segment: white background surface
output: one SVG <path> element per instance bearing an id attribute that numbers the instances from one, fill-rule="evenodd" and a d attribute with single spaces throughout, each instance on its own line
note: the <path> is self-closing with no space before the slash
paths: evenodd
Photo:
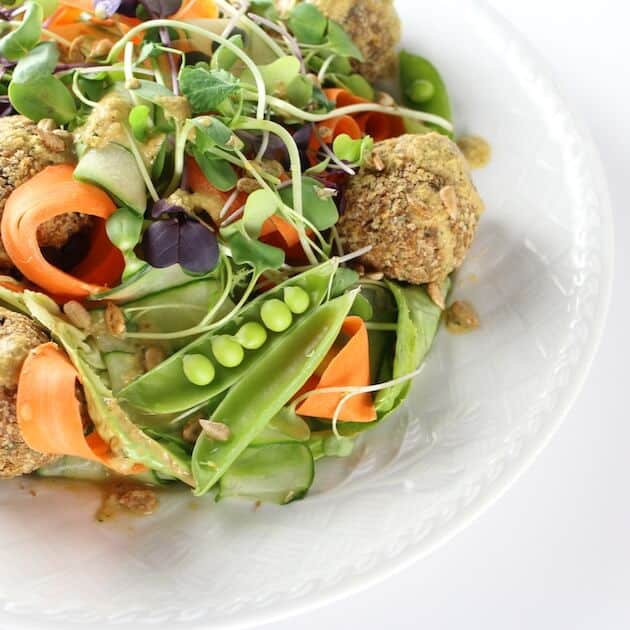
<path id="1" fill-rule="evenodd" d="M 630 248 L 623 239 L 630 235 L 630 33 L 627 28 L 630 7 L 626 0 L 491 0 L 494 5 L 524 33 L 550 65 L 564 94 L 572 101 L 574 110 L 590 125 L 608 174 L 616 224 L 616 274 L 614 292 L 606 333 L 587 384 L 561 430 L 536 463 L 499 503 L 439 551 L 388 581 L 351 598 L 303 616 L 268 626 L 274 630 L 358 628 L 365 630 L 425 628 L 429 629 L 540 630 L 613 630 L 630 628 L 630 416 L 628 412 L 630 333 L 630 285 L 626 277 L 630 269 Z"/>

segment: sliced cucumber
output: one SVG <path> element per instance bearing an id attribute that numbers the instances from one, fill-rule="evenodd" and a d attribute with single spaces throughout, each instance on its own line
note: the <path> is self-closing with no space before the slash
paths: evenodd
<path id="1" fill-rule="evenodd" d="M 111 352 L 103 356 L 110 379 L 111 389 L 115 394 L 141 375 L 144 371 L 140 358 L 137 353 L 115 352 Z"/>
<path id="2" fill-rule="evenodd" d="M 289 408 L 285 407 L 276 415 L 256 438 L 252 443 L 252 446 L 257 446 L 271 444 L 284 443 L 307 442 L 311 436 L 309 425 L 298 415 L 290 412 Z"/>
<path id="3" fill-rule="evenodd" d="M 165 333 L 183 330 L 196 326 L 207 314 L 209 310 L 219 299 L 222 291 L 217 281 L 207 278 L 177 287 L 165 290 L 126 304 L 123 308 L 128 323 L 141 333 L 154 332 Z"/>
<path id="4" fill-rule="evenodd" d="M 196 277 L 186 272 L 178 265 L 162 268 L 154 268 L 147 264 L 131 277 L 116 288 L 91 296 L 90 299 L 95 301 L 106 300 L 118 303 L 124 303 L 139 299 L 155 293 L 188 283 L 201 277 Z"/>
<path id="5" fill-rule="evenodd" d="M 111 143 L 102 148 L 93 149 L 85 153 L 80 160 L 74 172 L 74 176 L 80 180 L 94 184 L 104 189 L 122 203 L 140 214 L 144 214 L 147 202 L 145 184 L 135 159 L 131 153 L 122 146 Z"/>
<path id="6" fill-rule="evenodd" d="M 225 473 L 220 480 L 218 499 L 231 498 L 243 498 L 267 503 L 286 504 L 292 501 L 303 498 L 310 488 L 314 477 L 314 464 L 310 449 L 302 444 L 294 443 L 290 444 L 276 444 L 247 448 Z"/>

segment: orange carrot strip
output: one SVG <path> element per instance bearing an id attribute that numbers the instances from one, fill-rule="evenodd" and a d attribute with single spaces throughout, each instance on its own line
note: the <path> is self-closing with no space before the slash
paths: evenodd
<path id="1" fill-rule="evenodd" d="M 15 280 L 15 282 L 7 281 L 0 281 L 0 287 L 1 287 L 15 293 L 22 293 L 28 288 Z"/>
<path id="2" fill-rule="evenodd" d="M 279 215 L 274 215 L 266 220 L 262 227 L 260 238 L 264 243 L 273 235 L 277 234 L 280 238 L 282 242 L 281 248 L 287 251 L 299 244 L 299 235 L 294 226 Z"/>
<path id="3" fill-rule="evenodd" d="M 171 19 L 178 20 L 185 20 L 202 18 L 211 19 L 217 18 L 219 14 L 216 4 L 211 0 L 185 0 L 179 10 L 171 16 Z"/>
<path id="4" fill-rule="evenodd" d="M 78 373 L 65 354 L 53 342 L 42 345 L 31 351 L 23 364 L 18 385 L 16 404 L 18 426 L 24 440 L 29 447 L 38 452 L 79 457 L 100 463 L 122 474 L 127 473 L 126 467 L 120 468 L 120 461 L 111 451 L 108 445 L 95 431 L 85 437 L 80 406 L 75 394 Z M 146 470 L 145 466 L 136 464 L 130 472 L 137 473 Z"/>
<path id="5" fill-rule="evenodd" d="M 76 298 L 83 298 L 93 293 L 104 291 L 105 286 L 84 281 L 60 270 L 46 261 L 40 249 L 37 238 L 37 230 L 40 225 L 50 219 L 63 214 L 76 211 L 106 220 L 117 208 L 105 192 L 94 186 L 73 179 L 74 166 L 67 164 L 48 167 L 14 191 L 7 201 L 2 218 L 1 231 L 4 247 L 12 261 L 25 277 L 48 293 Z"/>
<path id="6" fill-rule="evenodd" d="M 367 328 L 364 321 L 360 317 L 353 316 L 346 318 L 341 331 L 350 338 L 343 348 L 330 361 L 320 378 L 315 390 L 333 387 L 358 387 L 370 385 L 369 349 Z M 305 416 L 332 419 L 337 407 L 345 394 L 341 393 L 331 393 L 327 394 L 312 395 L 308 398 L 298 407 L 297 412 Z M 371 395 L 367 392 L 352 397 L 345 403 L 340 411 L 339 421 L 372 422 L 377 418 Z"/>

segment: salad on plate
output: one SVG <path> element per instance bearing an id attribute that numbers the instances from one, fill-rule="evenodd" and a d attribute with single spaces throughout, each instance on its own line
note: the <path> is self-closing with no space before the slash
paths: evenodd
<path id="1" fill-rule="evenodd" d="M 152 488 L 180 483 L 196 494 L 283 504 L 305 497 L 313 482 L 318 460 L 349 456 L 359 435 L 386 419 L 403 403 L 444 319 L 451 330 L 462 333 L 479 325 L 473 309 L 461 301 L 446 309 L 453 272 L 463 264 L 484 208 L 469 171 L 487 160 L 489 147 L 477 137 L 455 139 L 451 107 L 443 77 L 428 59 L 397 49 L 402 25 L 390 0 L 29 0 L 2 6 L 0 19 L 0 479 L 29 475 L 116 482 L 115 500 L 134 512 L 150 512 L 156 504 Z"/>

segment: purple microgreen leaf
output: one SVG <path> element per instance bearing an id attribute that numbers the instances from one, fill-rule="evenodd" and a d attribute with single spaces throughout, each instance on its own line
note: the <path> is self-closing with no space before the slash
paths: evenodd
<path id="1" fill-rule="evenodd" d="M 177 12 L 181 8 L 182 0 L 141 0 L 142 3 L 152 17 L 159 18 L 165 18 L 170 16 Z"/>
<path id="2" fill-rule="evenodd" d="M 97 18 L 102 19 L 108 18 L 114 15 L 118 11 L 121 4 L 121 0 L 93 0 L 94 12 Z"/>
<path id="3" fill-rule="evenodd" d="M 122 15 L 135 18 L 139 0 L 121 0 L 120 5 L 117 12 Z"/>
<path id="4" fill-rule="evenodd" d="M 215 234 L 198 221 L 185 221 L 180 225 L 179 238 L 179 263 L 187 270 L 193 273 L 206 273 L 214 269 L 218 261 L 219 255 L 218 242 Z"/>
<path id="5" fill-rule="evenodd" d="M 149 226 L 144 235 L 143 240 L 143 246 L 146 259 L 153 266 L 159 268 L 167 267 L 175 264 L 179 262 L 179 235 L 180 227 L 178 219 L 169 219 L 155 222 Z"/>
<path id="6" fill-rule="evenodd" d="M 173 215 L 185 215 L 185 209 L 180 206 L 174 204 L 164 199 L 159 199 L 153 206 L 150 213 L 151 218 L 156 219 L 160 219 L 164 214 Z"/>

